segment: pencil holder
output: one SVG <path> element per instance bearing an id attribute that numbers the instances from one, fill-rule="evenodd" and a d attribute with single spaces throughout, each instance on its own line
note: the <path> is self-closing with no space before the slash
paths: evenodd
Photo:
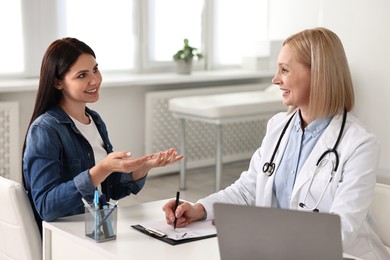
<path id="1" fill-rule="evenodd" d="M 102 209 L 96 209 L 89 207 L 85 207 L 85 233 L 86 237 L 92 239 L 96 242 L 102 242 L 110 240 L 116 239 L 117 223 L 117 207 L 109 204 Z"/>

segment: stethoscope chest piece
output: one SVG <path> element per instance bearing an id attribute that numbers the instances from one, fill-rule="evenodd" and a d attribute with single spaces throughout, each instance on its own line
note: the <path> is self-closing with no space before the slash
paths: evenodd
<path id="1" fill-rule="evenodd" d="M 264 174 L 265 174 L 269 177 L 274 173 L 275 167 L 274 159 L 277 152 L 282 139 L 288 127 L 296 112 L 289 118 L 289 119 L 283 129 L 281 134 L 280 135 L 275 148 L 271 157 L 270 161 L 265 163 L 263 166 L 262 170 Z"/>
<path id="2" fill-rule="evenodd" d="M 262 169 L 265 174 L 269 177 L 270 176 L 274 173 L 275 167 L 275 163 L 271 163 L 267 162 L 263 165 L 263 169 Z"/>

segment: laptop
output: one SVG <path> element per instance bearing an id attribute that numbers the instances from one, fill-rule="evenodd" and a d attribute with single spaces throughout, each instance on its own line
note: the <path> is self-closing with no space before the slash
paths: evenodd
<path id="1" fill-rule="evenodd" d="M 217 235 L 221 260 L 255 259 L 268 260 L 266 259 L 279 260 L 285 260 L 289 259 L 296 260 L 318 260 L 322 259 L 327 260 L 343 260 L 340 217 L 338 215 L 272 208 L 217 203 L 214 205 L 215 217 L 215 223 L 217 230 Z"/>

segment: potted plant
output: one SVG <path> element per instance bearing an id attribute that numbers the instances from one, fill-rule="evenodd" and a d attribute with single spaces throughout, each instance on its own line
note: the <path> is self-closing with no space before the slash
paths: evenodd
<path id="1" fill-rule="evenodd" d="M 195 48 L 190 46 L 189 43 L 188 39 L 184 39 L 184 44 L 183 48 L 178 51 L 174 56 L 173 54 L 173 59 L 176 63 L 177 67 L 177 72 L 180 74 L 190 74 L 192 69 L 192 62 L 194 58 L 199 60 L 203 58 L 203 55 Z"/>

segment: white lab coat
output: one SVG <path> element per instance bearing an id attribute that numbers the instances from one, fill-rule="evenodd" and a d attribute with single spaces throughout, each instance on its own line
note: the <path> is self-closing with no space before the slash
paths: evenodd
<path id="1" fill-rule="evenodd" d="M 343 248 L 345 253 L 364 259 L 390 259 L 390 256 L 383 244 L 374 231 L 372 220 L 368 213 L 373 196 L 380 150 L 377 138 L 372 134 L 367 132 L 360 122 L 350 114 L 348 114 L 343 135 L 337 149 L 339 156 L 339 165 L 334 177 L 318 207 L 320 212 L 330 212 L 341 216 Z M 217 202 L 252 205 L 269 207 L 274 206 L 272 191 L 275 174 L 269 177 L 262 172 L 263 165 L 270 160 L 281 132 L 290 116 L 285 113 L 279 113 L 270 119 L 267 126 L 267 132 L 260 147 L 252 156 L 248 170 L 243 172 L 240 177 L 235 183 L 223 190 L 198 201 L 205 207 L 208 219 L 214 219 L 213 204 Z M 290 209 L 305 210 L 298 206 L 303 200 L 316 167 L 316 163 L 324 151 L 333 147 L 339 134 L 343 116 L 336 116 L 331 121 L 329 125 L 324 131 L 296 178 L 290 203 Z M 329 179 L 330 171 L 319 168 L 305 202 L 308 207 L 314 206 Z M 287 143 L 293 124 L 291 123 L 286 132 L 274 160 L 276 167 L 276 172 Z"/>

